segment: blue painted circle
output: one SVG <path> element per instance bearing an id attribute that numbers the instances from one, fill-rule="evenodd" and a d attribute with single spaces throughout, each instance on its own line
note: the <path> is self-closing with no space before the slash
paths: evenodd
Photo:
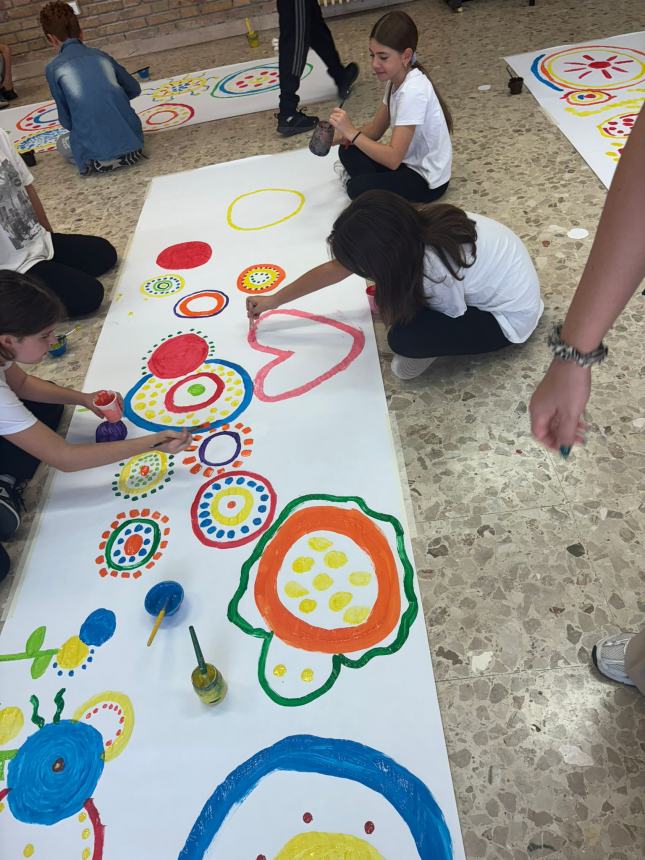
<path id="1" fill-rule="evenodd" d="M 79 637 L 87 646 L 98 646 L 102 645 L 112 637 L 116 628 L 116 615 L 110 610 L 99 608 L 90 614 L 83 623 L 80 628 Z"/>
<path id="2" fill-rule="evenodd" d="M 145 608 L 148 613 L 156 616 L 163 608 L 167 600 L 166 616 L 171 616 L 177 611 L 183 600 L 184 596 L 184 591 L 182 586 L 176 581 L 164 581 L 157 584 L 150 589 L 146 595 L 144 603 Z"/>
<path id="3" fill-rule="evenodd" d="M 228 814 L 242 803 L 265 776 L 277 771 L 315 773 L 355 781 L 380 794 L 394 807 L 408 827 L 418 851 L 419 860 L 451 860 L 453 855 L 450 833 L 440 808 L 426 785 L 409 771 L 384 754 L 370 747 L 349 740 L 317 737 L 309 735 L 292 735 L 257 753 L 234 770 L 215 790 L 202 809 L 179 856 L 179 860 L 196 860 L 203 857 L 211 845 Z"/>
<path id="4" fill-rule="evenodd" d="M 247 371 L 239 365 L 231 362 L 216 358 L 207 360 L 203 364 L 218 364 L 231 369 L 238 373 L 241 379 L 244 390 L 243 396 L 238 406 L 224 418 L 216 420 L 208 424 L 198 424 L 200 431 L 209 431 L 217 428 L 236 419 L 248 406 L 253 396 L 253 383 Z M 128 392 L 124 401 L 124 415 L 136 425 L 151 431 L 192 429 L 187 425 L 158 423 L 146 419 L 134 411 L 132 406 L 134 398 L 140 388 L 153 378 L 153 374 L 145 374 Z"/>
<path id="5" fill-rule="evenodd" d="M 92 726 L 70 720 L 61 720 L 60 722 L 47 724 L 26 740 L 8 766 L 7 785 L 9 790 L 7 800 L 12 813 L 17 820 L 27 823 L 46 825 L 54 824 L 80 811 L 87 800 L 91 798 L 103 770 L 103 742 L 101 734 Z"/>

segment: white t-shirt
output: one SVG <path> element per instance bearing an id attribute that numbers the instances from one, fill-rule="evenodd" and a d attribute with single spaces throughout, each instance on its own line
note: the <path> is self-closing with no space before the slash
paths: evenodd
<path id="1" fill-rule="evenodd" d="M 0 268 L 24 273 L 38 262 L 51 259 L 53 255 L 51 235 L 38 221 L 25 188 L 33 182 L 33 178 L 15 149 L 4 130 L 0 129 Z"/>
<path id="2" fill-rule="evenodd" d="M 402 162 L 422 175 L 426 180 L 430 188 L 437 188 L 449 181 L 451 174 L 452 150 L 450 135 L 442 109 L 431 82 L 419 69 L 412 69 L 408 73 L 399 88 L 390 93 L 391 85 L 387 86 L 383 102 L 390 110 L 390 126 L 415 126 L 413 138 Z"/>
<path id="3" fill-rule="evenodd" d="M 475 221 L 477 230 L 476 259 L 473 265 L 457 272 L 463 280 L 454 279 L 432 249 L 427 247 L 424 262 L 424 291 L 430 308 L 453 318 L 463 316 L 468 306 L 492 313 L 507 339 L 514 343 L 524 343 L 535 329 L 544 310 L 537 273 L 527 250 L 520 238 L 504 225 L 482 215 L 467 213 L 469 218 Z"/>
<path id="4" fill-rule="evenodd" d="M 9 386 L 6 379 L 6 372 L 14 362 L 0 363 L 0 436 L 10 435 L 27 429 L 34 425 L 37 421 L 36 417 L 32 414 Z"/>

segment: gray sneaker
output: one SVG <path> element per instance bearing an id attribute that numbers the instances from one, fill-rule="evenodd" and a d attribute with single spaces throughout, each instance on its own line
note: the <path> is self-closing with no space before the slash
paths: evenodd
<path id="1" fill-rule="evenodd" d="M 21 520 L 19 512 L 19 508 L 22 504 L 19 492 L 16 488 L 15 484 L 11 484 L 5 480 L 0 479 L 0 540 L 4 541 L 11 537 L 20 526 Z"/>
<path id="2" fill-rule="evenodd" d="M 636 686 L 625 670 L 625 655 L 628 644 L 635 634 L 631 633 L 619 633 L 608 636 L 596 643 L 592 650 L 591 658 L 599 672 L 612 680 L 631 686 Z"/>

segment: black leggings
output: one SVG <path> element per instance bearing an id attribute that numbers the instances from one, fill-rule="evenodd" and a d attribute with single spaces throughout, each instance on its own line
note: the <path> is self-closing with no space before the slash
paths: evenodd
<path id="1" fill-rule="evenodd" d="M 0 436 L 0 475 L 9 475 L 13 477 L 19 482 L 31 479 L 40 463 L 38 459 L 15 445 L 4 437 Z M 23 403 L 35 417 L 54 431 L 58 428 L 64 407 L 58 404 L 46 404 L 27 400 Z"/>
<path id="2" fill-rule="evenodd" d="M 431 189 L 423 176 L 405 164 L 401 164 L 396 170 L 392 170 L 374 161 L 355 146 L 344 147 L 339 146 L 339 158 L 350 177 L 346 187 L 348 196 L 353 200 L 366 191 L 375 189 L 391 191 L 398 194 L 411 202 L 428 203 L 440 198 L 448 188 L 448 182 L 441 186 Z"/>
<path id="3" fill-rule="evenodd" d="M 105 239 L 93 236 L 52 233 L 52 239 L 54 254 L 51 260 L 38 262 L 28 270 L 28 274 L 50 288 L 61 300 L 65 306 L 69 317 L 82 316 L 96 311 L 101 304 L 105 290 L 97 277 L 109 271 L 116 264 L 117 256 L 115 248 Z"/>
<path id="4" fill-rule="evenodd" d="M 394 353 L 410 358 L 424 358 L 453 355 L 466 355 L 493 352 L 511 344 L 503 333 L 493 314 L 469 306 L 464 314 L 456 319 L 434 310 L 424 309 L 408 324 L 395 324 L 388 333 L 388 343 Z"/>

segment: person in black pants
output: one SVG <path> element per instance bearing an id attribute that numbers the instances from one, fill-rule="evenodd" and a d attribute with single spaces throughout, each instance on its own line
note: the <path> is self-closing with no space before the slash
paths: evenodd
<path id="1" fill-rule="evenodd" d="M 324 20 L 317 0 L 276 0 L 279 19 L 279 61 L 280 95 L 277 131 L 284 136 L 290 136 L 314 130 L 319 117 L 309 116 L 298 110 L 299 99 L 297 95 L 309 48 L 313 49 L 324 62 L 338 89 L 338 95 L 341 100 L 346 99 L 359 73 L 357 63 L 350 62 L 346 67 L 342 64 L 330 31 Z"/>
<path id="2" fill-rule="evenodd" d="M 113 268 L 117 259 L 116 249 L 105 239 L 93 236 L 54 233 L 33 183 L 33 178 L 9 140 L 6 132 L 0 130 L 0 267 L 21 273 L 28 273 L 53 291 L 62 301 L 70 318 L 95 312 L 102 302 L 104 291 L 98 277 Z"/>

